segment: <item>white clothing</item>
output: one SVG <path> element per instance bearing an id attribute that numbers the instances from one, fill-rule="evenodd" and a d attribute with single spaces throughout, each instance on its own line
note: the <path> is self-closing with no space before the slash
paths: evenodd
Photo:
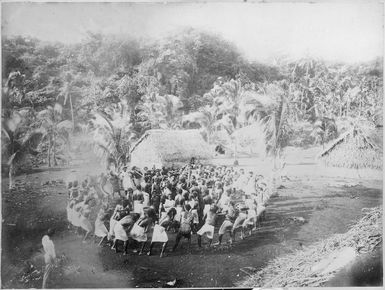
<path id="1" fill-rule="evenodd" d="M 134 240 L 135 240 L 139 242 L 146 242 L 147 240 L 147 234 L 145 233 L 145 229 L 137 224 L 136 222 L 131 230 L 130 235 Z"/>
<path id="2" fill-rule="evenodd" d="M 121 223 L 119 222 L 117 222 L 114 227 L 114 233 L 115 239 L 123 241 L 127 241 L 128 240 L 128 236 Z"/>
<path id="3" fill-rule="evenodd" d="M 131 177 L 130 176 L 129 172 L 126 171 L 121 173 L 120 177 L 122 181 L 122 185 L 124 190 L 128 190 L 128 188 L 132 188 L 133 189 L 135 188 Z"/>
<path id="4" fill-rule="evenodd" d="M 143 207 L 149 207 L 150 205 L 150 195 L 146 192 L 142 191 L 144 192 L 142 192 L 144 200 L 143 201 Z"/>
<path id="5" fill-rule="evenodd" d="M 98 217 L 95 221 L 95 235 L 99 237 L 104 237 L 108 235 L 108 231 L 102 220 L 99 218 Z"/>
<path id="6" fill-rule="evenodd" d="M 139 200 L 134 200 L 133 211 L 135 213 L 142 214 L 143 212 L 143 203 Z"/>
<path id="7" fill-rule="evenodd" d="M 48 264 L 52 264 L 56 258 L 56 254 L 55 249 L 53 242 L 49 237 L 48 235 L 44 235 L 42 239 L 42 243 L 45 254 L 44 255 L 45 263 Z"/>
<path id="8" fill-rule="evenodd" d="M 210 210 L 211 206 L 210 204 L 205 204 L 203 212 L 203 216 L 207 215 Z"/>
<path id="9" fill-rule="evenodd" d="M 168 238 L 167 233 L 164 227 L 159 225 L 155 225 L 154 227 L 152 239 L 152 242 L 160 242 L 164 243 L 168 241 Z"/>
<path id="10" fill-rule="evenodd" d="M 114 235 L 114 229 L 115 225 L 118 221 L 112 217 L 110 219 L 110 224 L 109 235 L 110 237 Z"/>
<path id="11" fill-rule="evenodd" d="M 88 231 L 92 231 L 92 225 L 88 218 L 82 215 L 80 215 L 79 221 L 80 227 L 84 229 L 84 230 L 88 232 Z"/>
<path id="12" fill-rule="evenodd" d="M 201 236 L 205 234 L 206 234 L 206 235 L 209 239 L 213 239 L 214 235 L 214 226 L 208 224 L 204 224 L 201 229 L 196 233 Z"/>
<path id="13" fill-rule="evenodd" d="M 175 221 L 180 222 L 182 217 L 183 207 L 180 205 L 179 204 L 176 208 L 176 214 L 174 218 Z"/>

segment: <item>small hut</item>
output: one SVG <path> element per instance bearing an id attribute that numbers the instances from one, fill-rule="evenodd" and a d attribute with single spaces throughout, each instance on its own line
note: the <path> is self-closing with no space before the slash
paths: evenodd
<path id="1" fill-rule="evenodd" d="M 382 135 L 382 126 L 365 132 L 357 128 L 356 127 L 346 132 L 334 141 L 318 156 L 319 160 L 323 161 L 326 166 L 336 167 L 353 168 L 358 169 L 369 168 L 382 170 L 382 164 L 383 144 Z"/>
<path id="2" fill-rule="evenodd" d="M 131 150 L 131 165 L 141 168 L 146 167 L 152 168 L 154 165 L 157 169 L 163 166 L 180 165 L 189 161 L 194 157 L 200 161 L 212 158 L 212 151 L 209 145 L 204 140 L 198 130 L 167 130 L 156 129 L 152 130 L 148 130 L 136 143 Z"/>

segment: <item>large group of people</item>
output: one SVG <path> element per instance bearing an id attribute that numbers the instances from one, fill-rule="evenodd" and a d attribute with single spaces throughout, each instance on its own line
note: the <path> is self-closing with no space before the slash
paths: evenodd
<path id="1" fill-rule="evenodd" d="M 198 246 L 202 247 L 202 237 L 207 237 L 209 246 L 213 245 L 215 227 L 219 226 L 217 244 L 221 244 L 224 236 L 229 235 L 229 243 L 232 244 L 239 230 L 241 239 L 245 238 L 257 229 L 259 222 L 264 216 L 266 202 L 269 196 L 268 183 L 262 175 L 229 166 L 223 166 L 203 165 L 193 160 L 181 168 L 164 168 L 159 169 L 151 168 L 123 167 L 121 172 L 117 172 L 113 169 L 97 178 L 88 177 L 81 181 L 73 180 L 68 183 L 68 194 L 67 215 L 70 227 L 80 234 L 84 234 L 83 243 L 92 235 L 100 238 L 99 245 L 108 244 L 117 252 L 123 247 L 124 254 L 128 254 L 128 249 L 132 248 L 141 255 L 146 251 L 147 255 L 151 255 L 155 245 L 161 245 L 160 256 L 162 257 L 166 250 L 171 232 L 175 233 L 176 237 L 172 247 L 172 252 L 176 250 L 182 238 L 186 238 L 190 248 L 192 235 L 197 235 Z"/>

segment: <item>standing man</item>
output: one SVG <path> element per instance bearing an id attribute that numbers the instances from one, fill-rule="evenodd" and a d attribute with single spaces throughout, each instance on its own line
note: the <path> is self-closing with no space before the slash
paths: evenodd
<path id="1" fill-rule="evenodd" d="M 128 192 L 129 187 L 130 188 L 134 189 L 135 188 L 132 180 L 132 176 L 130 172 L 127 171 L 127 166 L 125 166 L 124 165 L 123 170 L 120 175 L 120 178 L 122 182 L 122 186 L 124 191 L 126 196 Z"/>
<path id="2" fill-rule="evenodd" d="M 45 265 L 42 288 L 45 289 L 47 285 L 47 282 L 49 275 L 52 271 L 54 267 L 54 265 L 56 261 L 56 255 L 55 248 L 53 242 L 51 239 L 52 235 L 53 237 L 54 232 L 52 229 L 48 229 L 47 234 L 43 236 L 42 241 L 43 248 L 45 253 L 44 256 L 45 261 Z"/>

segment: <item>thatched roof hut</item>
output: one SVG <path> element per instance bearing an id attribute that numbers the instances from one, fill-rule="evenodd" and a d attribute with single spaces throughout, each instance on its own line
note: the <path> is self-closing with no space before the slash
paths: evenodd
<path id="1" fill-rule="evenodd" d="M 377 127 L 375 130 L 365 131 L 355 128 L 348 131 L 335 140 L 319 154 L 318 158 L 328 166 L 335 167 L 354 168 L 359 169 L 363 168 L 382 169 L 382 156 L 383 150 L 382 127 Z"/>
<path id="2" fill-rule="evenodd" d="M 142 168 L 146 166 L 150 168 L 154 166 L 157 168 L 164 166 L 168 166 L 182 164 L 190 161 L 192 157 L 194 157 L 199 160 L 206 160 L 212 158 L 212 151 L 209 145 L 204 140 L 198 130 L 165 130 L 158 129 L 154 130 L 148 130 L 136 143 L 131 150 L 131 164 Z"/>

